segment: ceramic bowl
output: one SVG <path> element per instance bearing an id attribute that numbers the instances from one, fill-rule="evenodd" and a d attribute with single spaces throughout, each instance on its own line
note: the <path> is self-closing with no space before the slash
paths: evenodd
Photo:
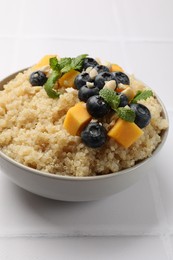
<path id="1" fill-rule="evenodd" d="M 42 172 L 28 167 L 21 164 L 8 157 L 4 153 L 0 151 L 0 165 L 3 173 L 7 175 L 14 183 L 26 190 L 38 195 L 49 198 L 57 200 L 70 201 L 88 201 L 100 199 L 112 195 L 121 191 L 127 188 L 136 182 L 143 175 L 151 171 L 151 165 L 157 154 L 162 148 L 166 140 L 168 132 L 168 129 L 162 133 L 162 141 L 153 153 L 151 157 L 144 160 L 138 163 L 134 166 L 128 169 L 122 170 L 118 172 L 100 176 L 82 177 L 60 176 Z M 3 90 L 3 85 L 10 81 L 19 71 L 13 74 L 1 81 L 0 86 L 0 90 Z M 162 101 L 158 98 L 159 101 L 163 108 L 163 115 L 168 121 L 168 116 Z"/>

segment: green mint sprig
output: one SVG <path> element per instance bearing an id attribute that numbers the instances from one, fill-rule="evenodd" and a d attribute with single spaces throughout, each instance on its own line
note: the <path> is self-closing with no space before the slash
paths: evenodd
<path id="1" fill-rule="evenodd" d="M 126 121 L 133 122 L 134 122 L 135 118 L 135 113 L 132 109 L 125 107 L 119 107 L 120 101 L 120 96 L 116 94 L 116 92 L 114 90 L 106 88 L 104 88 L 99 91 L 99 95 L 109 104 L 112 109 L 116 112 L 119 117 Z"/>
<path id="2" fill-rule="evenodd" d="M 114 90 L 106 88 L 104 88 L 99 91 L 99 95 L 110 105 L 113 110 L 116 110 L 118 107 L 120 103 L 120 97 L 118 96 Z"/>
<path id="3" fill-rule="evenodd" d="M 58 71 L 52 71 L 51 75 L 50 76 L 44 86 L 44 88 L 47 94 L 50 98 L 59 98 L 60 94 L 59 92 L 53 89 L 53 87 L 55 84 L 57 80 L 60 76 Z"/>
<path id="4" fill-rule="evenodd" d="M 61 58 L 59 61 L 56 57 L 50 58 L 50 61 L 49 61 L 52 72 L 49 77 L 47 81 L 44 86 L 44 88 L 47 94 L 50 98 L 59 98 L 60 94 L 59 92 L 54 89 L 53 89 L 56 82 L 62 75 L 68 72 L 73 69 L 74 70 L 82 71 L 83 63 L 84 59 L 89 55 L 85 54 L 83 54 L 78 56 L 75 58 L 66 57 L 68 58 Z"/>
<path id="5" fill-rule="evenodd" d="M 136 116 L 134 111 L 131 109 L 127 107 L 128 108 L 124 107 L 120 107 L 116 110 L 118 117 L 119 117 L 124 120 L 130 122 L 134 122 Z"/>
<path id="6" fill-rule="evenodd" d="M 132 103 L 137 103 L 137 101 L 141 100 L 145 100 L 150 97 L 154 95 L 153 94 L 152 90 L 146 89 L 147 90 L 139 91 L 137 93 L 131 102 Z"/>

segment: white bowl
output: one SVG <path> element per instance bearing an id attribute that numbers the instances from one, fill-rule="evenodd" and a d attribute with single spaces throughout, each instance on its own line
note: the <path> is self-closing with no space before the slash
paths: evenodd
<path id="1" fill-rule="evenodd" d="M 114 173 L 99 176 L 83 177 L 76 177 L 55 175 L 47 173 L 36 170 L 23 165 L 10 158 L 0 151 L 0 163 L 3 173 L 7 175 L 14 183 L 26 190 L 38 195 L 57 200 L 72 201 L 87 201 L 99 199 L 106 197 L 123 190 L 135 183 L 141 176 L 150 171 L 150 165 L 153 161 L 155 159 L 155 155 L 160 151 L 166 140 L 168 132 L 168 129 L 162 133 L 162 142 L 158 146 L 151 157 L 144 160 L 138 163 L 134 166 L 130 168 Z M 3 90 L 3 85 L 16 76 L 17 72 L 4 79 L 0 84 L 0 90 Z M 163 115 L 168 121 L 168 116 L 164 106 L 160 99 L 158 99 L 163 109 Z"/>

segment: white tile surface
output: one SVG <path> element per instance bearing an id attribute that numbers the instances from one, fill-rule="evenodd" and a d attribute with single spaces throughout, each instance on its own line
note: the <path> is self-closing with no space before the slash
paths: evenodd
<path id="1" fill-rule="evenodd" d="M 172 78 L 170 75 L 172 74 L 173 46 L 172 42 L 165 43 L 159 42 L 155 43 L 155 42 L 150 43 L 148 42 L 128 42 L 125 44 L 125 48 L 128 65 L 128 70 L 130 73 L 134 73 L 137 77 L 143 81 L 156 91 L 159 96 L 163 101 L 167 108 L 172 108 L 172 100 L 173 93 L 172 82 Z"/>
<path id="2" fill-rule="evenodd" d="M 173 20 L 172 12 L 173 8 L 173 0 L 148 0 L 144 1 L 130 0 L 103 0 L 87 1 L 33 0 L 29 1 L 25 0 L 5 1 L 0 1 L 0 79 L 16 70 L 29 66 L 37 61 L 46 53 L 57 53 L 61 56 L 73 56 L 84 53 L 118 63 L 130 73 L 135 73 L 138 78 L 144 81 L 158 93 L 169 111 L 170 125 L 168 140 L 163 149 L 147 174 L 137 183 L 125 191 L 104 200 L 86 203 L 65 203 L 41 198 L 24 191 L 13 184 L 4 176 L 0 169 L 0 260 L 23 259 L 29 260 L 62 259 L 117 259 L 121 260 L 132 259 L 144 259 L 173 260 L 173 212 L 172 165 L 171 161 L 173 152 L 172 144 L 173 136 L 172 132 L 173 112 L 172 98 L 173 94 L 172 82 L 173 32 L 172 28 Z"/>
<path id="3" fill-rule="evenodd" d="M 119 0 L 114 3 L 118 8 L 118 12 L 120 19 L 121 23 L 121 27 L 123 34 L 126 39 L 132 39 L 139 40 L 143 39 L 160 40 L 164 40 L 171 39 L 172 41 L 173 36 L 172 25 L 171 27 L 172 21 L 172 0 L 147 0 L 143 1 L 133 0 L 130 1 L 126 0 Z"/>
<path id="4" fill-rule="evenodd" d="M 121 44 L 118 42 L 109 42 L 94 40 L 79 40 L 71 39 L 65 40 L 61 39 L 57 39 L 53 37 L 48 38 L 44 37 L 39 39 L 37 38 L 35 39 L 25 38 L 21 40 L 18 46 L 18 57 L 17 64 L 15 63 L 14 65 L 21 68 L 28 66 L 34 63 L 47 53 L 51 54 L 58 53 L 59 56 L 63 57 L 72 56 L 76 56 L 80 53 L 86 53 L 92 56 L 97 57 L 101 57 L 106 60 L 116 60 L 116 62 L 125 65 L 125 61 L 123 59 Z"/>
<path id="5" fill-rule="evenodd" d="M 3 196 L 0 196 L 1 213 L 0 216 L 0 235 L 40 234 L 74 235 L 104 235 L 133 234 L 135 235 L 148 233 L 159 234 L 162 230 L 162 225 L 161 220 L 158 220 L 156 214 L 152 195 L 147 176 L 137 183 L 134 186 L 123 192 L 101 201 L 82 203 L 72 203 L 53 201 L 33 195 L 17 187 L 7 180 L 5 176 L 1 175 L 0 188 Z"/>
<path id="6" fill-rule="evenodd" d="M 96 1 L 88 0 L 87 2 L 78 0 L 69 1 L 65 0 L 63 1 L 49 0 L 37 0 L 35 1 L 27 1 L 23 11 L 23 14 L 25 18 L 24 22 L 22 24 L 22 33 L 36 36 L 43 35 L 55 35 L 58 37 L 84 38 L 87 39 L 87 37 L 103 37 L 117 36 L 117 27 L 116 23 L 113 29 L 109 25 L 113 24 L 114 19 L 113 14 L 113 1 L 109 0 L 109 4 L 105 4 L 105 1 L 101 0 L 94 0 Z M 32 23 L 36 26 L 31 26 L 31 20 L 29 15 L 28 17 L 28 13 L 32 14 Z"/>
<path id="7" fill-rule="evenodd" d="M 21 12 L 20 6 L 22 1 L 21 0 L 17 0 L 13 1 L 7 0 L 5 1 L 1 0 L 0 3 L 0 8 L 1 12 L 0 19 L 0 36 L 5 37 L 15 36 L 18 31 L 18 27 L 20 16 L 20 10 Z"/>
<path id="8" fill-rule="evenodd" d="M 14 44 L 12 44 L 12 42 L 16 41 L 11 39 L 5 38 L 0 38 L 0 55 L 1 59 L 0 64 L 0 79 L 2 79 L 11 73 L 14 72 L 12 63 L 13 65 L 13 60 L 15 49 Z"/>
<path id="9" fill-rule="evenodd" d="M 143 237 L 130 237 L 124 238 L 120 237 L 116 238 L 91 237 L 79 238 L 49 238 L 51 239 L 43 238 L 23 238 L 5 238 L 6 246 L 4 246 L 3 239 L 0 239 L 0 259 L 6 259 L 10 260 L 14 259 L 14 254 L 17 260 L 45 260 L 49 259 L 53 260 L 57 259 L 66 260 L 89 260 L 87 259 L 95 260 L 99 259 L 100 260 L 111 260 L 115 259 L 128 260 L 130 259 L 151 260 L 155 259 L 160 260 L 166 260 L 168 256 L 165 251 L 164 245 L 161 239 L 154 237 L 147 238 Z"/>

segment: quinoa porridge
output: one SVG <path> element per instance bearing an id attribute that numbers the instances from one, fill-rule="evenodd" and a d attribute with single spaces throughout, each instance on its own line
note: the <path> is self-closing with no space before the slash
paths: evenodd
<path id="1" fill-rule="evenodd" d="M 137 100 L 134 104 L 141 104 L 150 111 L 150 119 L 145 126 L 129 121 L 134 113 L 130 114 L 130 119 L 121 117 L 122 110 L 129 116 L 128 109 L 133 112 L 133 107 L 129 101 L 135 98 L 136 92 L 146 90 L 146 86 L 132 76 L 128 76 L 129 82 L 119 82 L 115 78 L 106 79 L 102 87 L 96 89 L 94 83 L 98 79 L 99 85 L 103 77 L 104 73 L 110 74 L 118 71 L 124 74 L 121 67 L 108 64 L 106 71 L 97 61 L 94 65 L 90 64 L 84 68 L 84 58 L 80 63 L 80 67 L 83 63 L 82 71 L 77 67 L 66 71 L 63 66 L 64 72 L 59 77 L 58 72 L 53 79 L 54 86 L 50 89 L 51 76 L 55 70 L 54 57 L 48 57 L 53 61 L 50 67 L 47 57 L 41 60 L 38 64 L 19 74 L 12 80 L 8 83 L 0 93 L 0 149 L 8 156 L 20 163 L 39 170 L 53 174 L 80 176 L 88 176 L 112 173 L 132 166 L 139 161 L 151 156 L 153 152 L 161 141 L 161 133 L 168 127 L 168 123 L 162 115 L 162 108 L 154 94 L 150 95 L 146 98 Z M 99 109 L 99 113 L 103 110 L 103 114 L 98 116 L 95 107 L 98 104 L 88 103 L 88 95 L 100 99 L 99 91 L 104 89 L 116 92 L 116 96 L 121 96 L 123 91 L 128 98 L 127 104 L 120 106 L 120 104 L 111 108 L 104 99 L 104 107 Z M 132 143 L 125 142 L 128 131 L 125 135 L 123 129 L 121 138 L 115 133 L 118 129 L 112 130 L 119 119 L 122 124 L 127 123 L 136 127 L 132 136 L 136 138 Z M 89 124 L 97 124 L 100 128 L 101 133 L 98 139 L 95 141 L 88 136 L 90 132 L 86 130 Z M 86 120 L 81 121 L 77 117 L 81 110 L 76 110 L 76 114 L 73 114 L 72 108 L 82 103 L 81 107 L 86 110 L 83 114 L 87 113 Z M 38 85 L 37 77 L 35 81 L 35 71 L 41 71 L 39 79 L 43 83 Z M 88 77 L 83 85 L 79 87 L 84 77 Z M 133 97 L 129 97 L 132 94 L 126 90 L 130 87 L 133 93 Z M 85 85 L 85 89 L 81 90 L 79 89 Z M 42 74 L 46 76 L 46 81 L 42 76 Z M 87 94 L 93 92 L 93 95 Z M 140 135 L 137 138 L 136 133 Z M 84 91 L 88 91 L 86 95 Z M 54 94 L 58 96 L 50 96 Z"/>

